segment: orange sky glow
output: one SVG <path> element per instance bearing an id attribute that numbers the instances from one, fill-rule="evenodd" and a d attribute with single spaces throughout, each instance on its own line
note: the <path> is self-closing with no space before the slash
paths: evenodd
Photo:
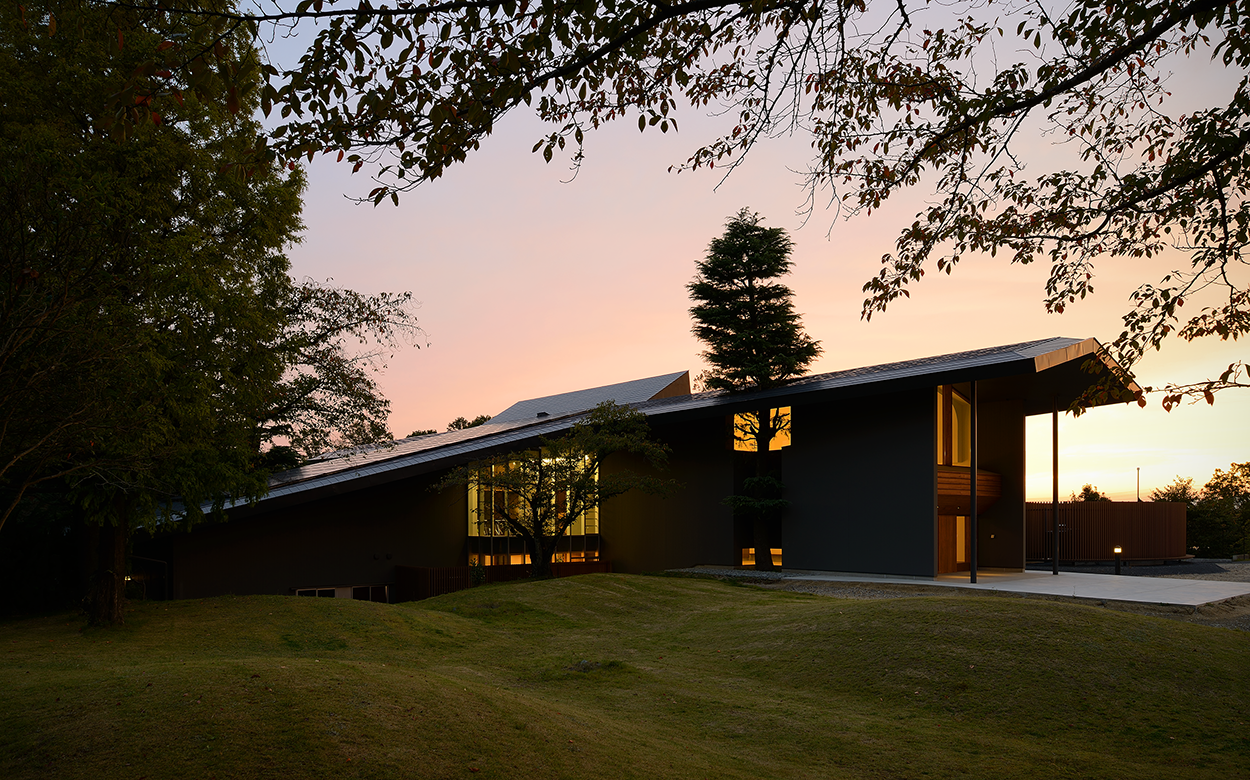
<path id="1" fill-rule="evenodd" d="M 805 202 L 799 173 L 811 155 L 805 138 L 784 138 L 762 145 L 723 183 L 719 171 L 672 174 L 667 166 L 682 162 L 715 125 L 716 119 L 679 115 L 681 133 L 640 132 L 627 121 L 589 134 L 586 163 L 573 181 L 559 158 L 549 166 L 529 150 L 544 129 L 528 116 L 509 116 L 466 164 L 450 168 L 444 178 L 403 197 L 399 206 L 355 206 L 343 197 L 371 189 L 365 174 L 319 159 L 309 166 L 305 240 L 290 252 L 294 274 L 368 292 L 412 290 L 429 346 L 402 348 L 390 359 L 381 383 L 392 404 L 391 430 L 400 438 L 415 429 L 442 428 L 455 417 L 499 412 L 517 400 L 686 369 L 701 371 L 700 346 L 691 335 L 686 286 L 709 242 L 738 208 L 749 206 L 795 239 L 795 269 L 789 280 L 807 331 L 825 346 L 814 373 L 1057 336 L 1115 338 L 1130 292 L 1141 282 L 1156 281 L 1181 260 L 1175 255 L 1143 261 L 1108 260 L 1096 269 L 1095 294 L 1059 315 L 1047 315 L 1042 305 L 1046 265 L 1013 266 L 1001 258 L 967 257 L 949 278 L 933 271 L 903 300 L 868 323 L 860 319 L 861 288 L 925 198 L 921 191 L 870 216 L 844 221 L 817 194 L 816 209 L 806 220 L 796 212 Z M 1249 459 L 1250 392 L 1226 392 L 1213 405 L 1184 405 L 1167 414 L 1154 396 L 1147 409 L 1121 405 L 1061 419 L 1061 494 L 1064 498 L 1088 481 L 1115 499 L 1132 500 L 1140 467 L 1142 497 L 1180 475 L 1204 484 L 1215 469 Z M 1141 385 L 1208 378 L 1246 355 L 1242 343 L 1210 341 L 1192 344 L 1174 340 L 1138 367 Z M 1028 497 L 1048 500 L 1050 493 L 1050 417 L 1042 415 L 1028 422 Z"/>

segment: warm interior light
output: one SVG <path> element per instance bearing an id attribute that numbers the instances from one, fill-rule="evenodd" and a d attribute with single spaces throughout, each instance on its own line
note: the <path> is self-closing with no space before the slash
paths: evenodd
<path id="1" fill-rule="evenodd" d="M 1114 547 L 1114 553 L 1117 554 L 1121 554 L 1123 549 L 1119 546 L 1115 546 L 1117 547 Z"/>
<path id="2" fill-rule="evenodd" d="M 758 430 L 757 419 L 758 415 L 753 413 L 734 414 L 733 422 L 734 438 L 734 450 L 755 453 L 758 443 L 756 439 Z M 769 451 L 777 451 L 791 445 L 791 411 L 789 406 L 770 409 L 773 426 L 773 434 L 769 444 Z"/>

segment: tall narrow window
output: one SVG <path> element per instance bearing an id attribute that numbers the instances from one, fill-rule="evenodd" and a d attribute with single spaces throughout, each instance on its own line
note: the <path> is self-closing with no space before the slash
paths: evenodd
<path id="1" fill-rule="evenodd" d="M 971 465 L 971 404 L 957 389 L 945 384 L 937 389 L 937 464 L 942 465 L 950 465 L 967 467 Z"/>
<path id="2" fill-rule="evenodd" d="M 733 444 L 735 451 L 756 452 L 759 428 L 757 413 L 748 412 L 733 415 Z M 770 419 L 772 426 L 772 434 L 769 441 L 769 451 L 778 451 L 791 444 L 791 409 L 789 406 L 770 409 Z"/>
<path id="3" fill-rule="evenodd" d="M 511 495 L 506 490 L 496 489 L 490 482 L 485 481 L 469 484 L 468 489 L 468 536 L 473 537 L 479 536 L 490 537 L 505 537 L 510 536 L 503 514 L 516 505 L 520 500 L 519 496 Z M 496 471 L 501 470 L 503 466 L 495 466 Z"/>

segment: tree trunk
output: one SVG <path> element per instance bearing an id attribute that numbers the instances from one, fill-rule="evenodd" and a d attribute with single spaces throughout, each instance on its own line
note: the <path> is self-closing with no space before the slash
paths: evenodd
<path id="1" fill-rule="evenodd" d="M 546 544 L 547 539 L 536 539 L 531 546 L 530 558 L 531 562 L 531 579 L 549 579 L 553 577 L 552 568 L 552 560 L 554 553 L 555 539 L 550 545 Z"/>
<path id="2" fill-rule="evenodd" d="M 772 560 L 770 543 L 771 533 L 775 519 L 771 514 L 758 511 L 753 521 L 753 540 L 755 556 L 755 570 L 771 571 L 775 570 Z M 760 478 L 768 477 L 770 447 L 773 433 L 772 428 L 771 410 L 766 408 L 757 412 L 757 436 L 755 458 L 755 477 Z M 756 499 L 764 499 L 762 488 L 758 487 L 749 493 Z"/>
<path id="3" fill-rule="evenodd" d="M 98 534 L 92 534 L 96 541 L 93 557 L 95 569 L 92 575 L 88 604 L 89 622 L 94 625 L 122 625 L 124 621 L 126 554 L 128 544 L 129 520 L 127 508 L 120 505 L 115 524 L 101 524 Z"/>

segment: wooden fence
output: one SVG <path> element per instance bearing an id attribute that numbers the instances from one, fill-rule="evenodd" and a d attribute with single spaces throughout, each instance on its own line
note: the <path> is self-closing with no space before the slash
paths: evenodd
<path id="1" fill-rule="evenodd" d="M 396 566 L 395 602 L 419 600 L 472 587 L 471 570 L 470 566 L 440 567 L 418 567 Z M 560 563 L 554 561 L 551 565 L 553 576 L 558 578 L 594 573 L 611 573 L 611 562 Z M 484 566 L 486 583 L 496 583 L 528 578 L 532 569 L 529 565 Z"/>
<path id="2" fill-rule="evenodd" d="M 1114 560 L 1114 547 L 1121 547 L 1123 561 L 1178 560 L 1188 556 L 1186 545 L 1186 507 L 1184 503 L 1162 502 L 1060 502 L 1059 507 L 1059 561 L 1064 562 Z M 1030 560 L 1051 560 L 1053 556 L 1052 513 L 1053 504 L 1049 502 L 1027 502 L 1026 507 L 1026 558 Z"/>

